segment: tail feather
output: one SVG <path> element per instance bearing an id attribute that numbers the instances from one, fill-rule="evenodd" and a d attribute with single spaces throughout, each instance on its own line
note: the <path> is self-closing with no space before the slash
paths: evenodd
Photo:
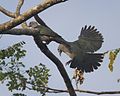
<path id="1" fill-rule="evenodd" d="M 95 70 L 99 68 L 98 67 L 102 64 L 99 63 L 102 62 L 104 57 L 103 54 L 99 53 L 95 53 L 91 54 L 90 53 L 86 53 L 83 55 L 78 54 L 80 55 L 78 55 L 74 58 L 73 59 L 70 65 L 71 68 L 77 68 L 77 69 L 82 71 L 85 72 L 93 72 L 94 70 L 95 68 Z"/>

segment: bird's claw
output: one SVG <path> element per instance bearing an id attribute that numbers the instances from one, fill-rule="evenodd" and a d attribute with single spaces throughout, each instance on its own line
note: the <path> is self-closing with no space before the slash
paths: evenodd
<path id="1" fill-rule="evenodd" d="M 78 90 L 78 82 L 80 85 L 83 84 L 84 78 L 83 74 L 84 76 L 84 72 L 80 71 L 82 70 L 75 69 L 74 75 L 73 75 L 72 79 L 74 79 L 76 83 L 76 87 Z"/>

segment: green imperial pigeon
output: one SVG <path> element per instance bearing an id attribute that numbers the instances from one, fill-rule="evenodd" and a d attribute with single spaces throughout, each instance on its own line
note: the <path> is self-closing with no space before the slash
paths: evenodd
<path id="1" fill-rule="evenodd" d="M 97 31 L 93 25 L 93 27 L 89 26 L 89 27 L 86 26 L 81 29 L 81 33 L 77 40 L 73 42 L 68 42 L 68 43 L 70 47 L 70 48 L 65 45 L 64 43 L 59 45 L 58 50 L 61 56 L 62 51 L 63 52 L 68 55 L 68 56 L 72 59 L 66 63 L 69 64 L 70 62 L 70 67 L 72 68 L 76 68 L 77 70 L 81 70 L 83 72 L 92 72 L 95 70 L 93 69 L 98 69 L 98 68 L 101 64 L 99 63 L 103 61 L 104 54 L 102 53 L 96 53 L 94 52 L 101 48 L 103 40 L 103 38 L 102 34 Z"/>
<path id="2" fill-rule="evenodd" d="M 31 21 L 29 24 L 29 27 L 36 29 L 38 29 L 40 32 L 41 40 L 46 42 L 46 44 L 48 44 L 52 41 L 56 41 L 58 39 L 64 42 L 64 39 L 59 35 L 55 32 L 49 28 L 45 26 L 41 25 L 40 25 L 36 22 L 35 21 Z"/>

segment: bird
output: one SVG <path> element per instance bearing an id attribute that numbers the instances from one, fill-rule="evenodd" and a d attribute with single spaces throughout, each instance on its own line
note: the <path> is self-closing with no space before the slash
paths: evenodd
<path id="1" fill-rule="evenodd" d="M 29 27 L 32 28 L 36 29 L 40 31 L 41 40 L 44 41 L 45 41 L 46 44 L 48 44 L 52 41 L 59 40 L 63 40 L 64 42 L 63 38 L 51 29 L 48 27 L 41 25 L 34 21 L 32 21 L 29 23 Z"/>
<path id="2" fill-rule="evenodd" d="M 72 42 L 68 42 L 67 44 L 71 47 L 67 47 L 66 44 L 62 43 L 63 44 L 59 44 L 58 49 L 59 54 L 61 55 L 62 51 L 63 52 L 71 58 L 71 60 L 70 60 L 65 64 L 70 64 L 70 68 L 75 68 L 73 69 L 81 70 L 83 72 L 89 73 L 95 71 L 93 70 L 99 69 L 97 68 L 101 65 L 102 61 L 103 63 L 104 53 L 96 53 L 96 51 L 100 49 L 102 46 L 103 41 L 103 37 L 101 33 L 94 27 L 96 26 L 91 26 L 91 25 L 89 26 L 85 25 L 85 27 L 82 27 L 80 35 L 78 38 L 79 39 Z"/>

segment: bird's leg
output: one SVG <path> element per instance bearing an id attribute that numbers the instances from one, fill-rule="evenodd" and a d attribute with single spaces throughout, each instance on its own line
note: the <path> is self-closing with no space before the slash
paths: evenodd
<path id="1" fill-rule="evenodd" d="M 76 84 L 76 89 L 78 89 L 78 84 L 81 84 L 79 85 L 83 84 L 84 78 L 83 74 L 84 76 L 84 72 L 80 71 L 82 70 L 75 69 L 75 71 L 73 75 L 72 79 L 74 79 Z"/>
<path id="2" fill-rule="evenodd" d="M 83 77 L 84 74 L 85 73 L 80 70 L 75 69 L 78 71 L 78 75 L 79 79 L 77 80 L 81 83 L 79 84 L 82 84 L 84 80 L 84 75 Z"/>

